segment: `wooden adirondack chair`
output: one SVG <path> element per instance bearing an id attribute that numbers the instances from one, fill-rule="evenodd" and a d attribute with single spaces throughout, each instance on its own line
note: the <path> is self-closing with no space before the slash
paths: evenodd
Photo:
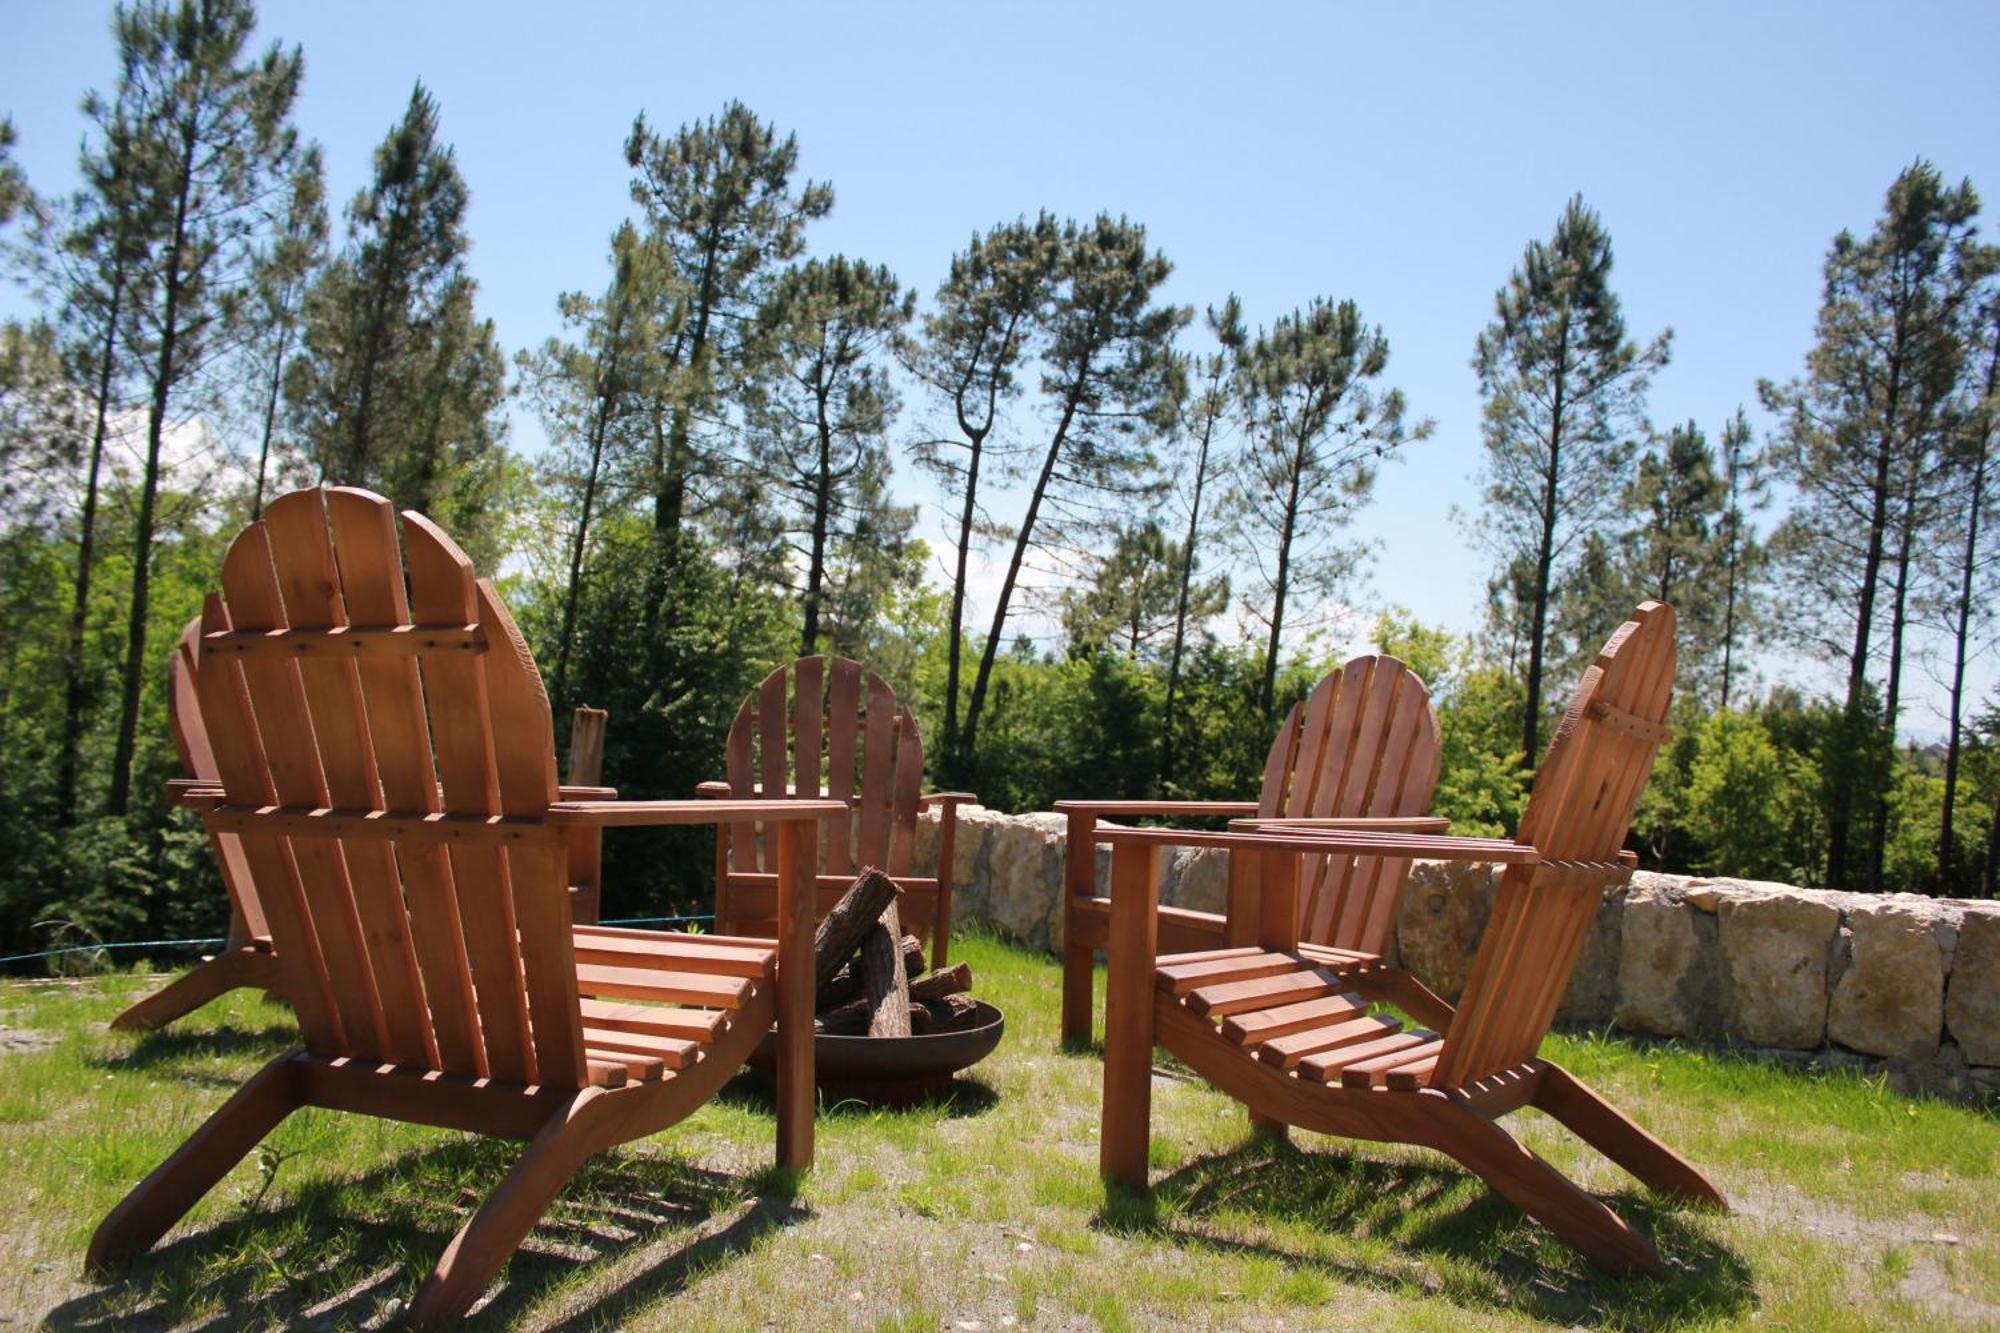
<path id="1" fill-rule="evenodd" d="M 231 908 L 224 952 L 204 960 L 158 990 L 140 999 L 112 1020 L 112 1028 L 128 1031 L 155 1031 L 232 990 L 249 987 L 284 995 L 284 972 L 276 962 L 262 900 L 243 856 L 239 834 L 211 831 L 210 839 Z M 186 777 L 168 783 L 168 801 L 180 805 L 188 792 L 219 786 L 221 780 L 194 684 L 193 669 L 200 650 L 201 620 L 198 616 L 187 624 L 169 661 L 167 686 L 168 718 Z M 585 707 L 574 710 L 568 770 L 570 782 L 559 789 L 563 800 L 615 799 L 615 789 L 599 787 L 606 713 Z M 601 829 L 578 827 L 568 831 L 572 918 L 581 924 L 597 921 L 601 887 Z"/>
<path id="2" fill-rule="evenodd" d="M 727 780 L 702 783 L 697 791 L 704 797 L 750 802 L 774 796 L 827 797 L 846 803 L 852 817 L 827 821 L 818 866 L 816 912 L 823 915 L 866 865 L 879 867 L 903 889 L 898 908 L 903 929 L 929 938 L 931 967 L 944 967 L 948 958 L 956 810 L 977 800 L 969 793 L 922 794 L 923 748 L 915 719 L 882 678 L 843 656 L 808 656 L 772 672 L 741 704 L 730 729 L 726 750 Z M 771 846 L 750 822 L 718 822 L 715 858 L 717 930 L 759 931 L 771 917 Z M 919 810 L 939 807 L 938 873 L 925 878 L 910 874 Z"/>
<path id="3" fill-rule="evenodd" d="M 812 920 L 806 902 L 810 821 L 844 808 L 822 800 L 758 806 L 777 831 L 777 939 L 694 936 L 571 925 L 568 831 L 630 824 L 703 823 L 741 813 L 732 803 L 561 800 L 548 704 L 534 661 L 504 605 L 449 538 L 418 514 L 404 513 L 402 558 L 390 503 L 366 491 L 310 489 L 279 498 L 230 547 L 219 594 L 208 597 L 190 671 L 219 781 L 187 793 L 213 835 L 233 835 L 260 900 L 305 1044 L 258 1072 L 103 1221 L 88 1247 L 90 1269 L 147 1249 L 294 1108 L 311 1105 L 528 1140 L 524 1156 L 451 1242 L 410 1307 L 418 1322 L 457 1317 L 478 1297 L 580 1163 L 598 1150 L 664 1129 L 703 1103 L 731 1076 L 775 1019 L 779 1030 L 778 1161 L 803 1169 L 812 1155 Z"/>
<path id="4" fill-rule="evenodd" d="M 1448 1153 L 1598 1266 L 1614 1272 L 1660 1272 L 1652 1243 L 1499 1128 L 1496 1118 L 1525 1104 L 1544 1110 L 1654 1189 L 1680 1199 L 1727 1207 L 1713 1183 L 1563 1069 L 1537 1056 L 1606 885 L 1630 875 L 1631 859 L 1620 850 L 1665 727 L 1674 663 L 1672 609 L 1647 602 L 1613 636 L 1588 670 L 1545 755 L 1516 841 L 1341 831 L 1193 833 L 1162 829 L 1100 829 L 1096 839 L 1113 846 L 1114 876 L 1100 1159 L 1105 1177 L 1135 1188 L 1146 1185 L 1152 1049 L 1156 1041 L 1260 1117 L 1331 1135 L 1424 1145 Z M 1326 854 L 1330 846 L 1344 855 L 1423 855 L 1503 862 L 1506 869 L 1463 996 L 1455 1010 L 1409 975 L 1367 957 L 1297 942 L 1293 904 L 1301 858 Z M 1161 845 L 1221 845 L 1261 854 L 1265 897 L 1258 936 L 1253 946 L 1158 957 L 1153 870 Z M 1401 1031 L 1398 1021 L 1369 1014 L 1374 1001 L 1390 1002 L 1435 1030 Z"/>
<path id="5" fill-rule="evenodd" d="M 1346 827 L 1405 832 L 1442 832 L 1447 821 L 1425 817 L 1441 770 L 1439 731 L 1423 681 L 1393 656 L 1358 656 L 1327 675 L 1286 717 L 1269 749 L 1261 793 L 1256 801 L 1062 800 L 1054 808 L 1069 817 L 1064 889 L 1062 1036 L 1065 1041 L 1090 1040 L 1095 952 L 1106 944 L 1113 899 L 1096 894 L 1095 834 L 1100 818 L 1142 816 L 1227 816 L 1327 820 Z M 1411 862 L 1406 858 L 1327 856 L 1305 862 L 1296 902 L 1301 940 L 1371 954 L 1382 954 Z M 1257 936 L 1259 883 L 1250 858 L 1231 857 L 1226 915 L 1167 906 L 1158 908 L 1161 947 L 1175 953 L 1250 943 Z"/>

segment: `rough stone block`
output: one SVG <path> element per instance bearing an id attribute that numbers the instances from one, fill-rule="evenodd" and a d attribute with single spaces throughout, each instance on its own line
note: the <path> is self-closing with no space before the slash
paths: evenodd
<path id="1" fill-rule="evenodd" d="M 1416 861 L 1400 902 L 1395 932 L 1398 952 L 1404 967 L 1442 997 L 1455 1003 L 1463 990 L 1491 909 L 1495 883 L 1495 868 L 1485 864 Z"/>
<path id="2" fill-rule="evenodd" d="M 1829 951 L 1839 927 L 1840 911 L 1829 903 L 1795 894 L 1758 893 L 1744 897 L 1727 896 L 1718 903 L 1719 938 L 1727 968 L 1732 1037 L 1764 1047 L 1811 1049 L 1822 1045 L 1826 1036 Z"/>
<path id="3" fill-rule="evenodd" d="M 1826 1034 L 1831 1040 L 1858 1052 L 1910 1060 L 1930 1060 L 1938 1051 L 1943 1025 L 1943 952 L 1935 929 L 1938 912 L 1934 903 L 1901 896 L 1856 902 L 1846 913 L 1852 959 L 1832 991 Z"/>
<path id="4" fill-rule="evenodd" d="M 2000 909 L 1969 908 L 1959 928 L 1945 1004 L 1945 1026 L 1972 1066 L 2000 1066 Z"/>

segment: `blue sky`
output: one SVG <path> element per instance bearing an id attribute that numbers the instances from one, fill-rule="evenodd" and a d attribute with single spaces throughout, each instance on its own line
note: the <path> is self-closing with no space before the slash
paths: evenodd
<path id="1" fill-rule="evenodd" d="M 1568 195 L 1580 190 L 1612 230 L 1619 290 L 1635 337 L 1674 327 L 1674 363 L 1657 378 L 1650 413 L 1662 425 L 1692 416 L 1713 434 L 1740 402 L 1756 412 L 1755 381 L 1794 374 L 1810 339 L 1825 246 L 1840 227 L 1868 228 L 1895 173 L 1920 154 L 2000 198 L 2000 7 L 1988 4 L 1392 5 L 891 5 L 315 4 L 265 3 L 262 32 L 304 45 L 308 75 L 298 123 L 326 146 L 333 200 L 351 197 L 417 77 L 432 87 L 474 197 L 469 222 L 483 306 L 510 352 L 554 333 L 556 292 L 601 285 L 608 233 L 631 209 L 620 147 L 636 112 L 669 129 L 737 98 L 799 137 L 805 172 L 834 183 L 838 202 L 811 245 L 885 263 L 927 296 L 970 233 L 1024 212 L 1129 214 L 1176 264 L 1168 296 L 1199 307 L 1236 290 L 1256 323 L 1320 295 L 1354 299 L 1392 342 L 1389 377 L 1438 431 L 1384 474 L 1360 531 L 1382 545 L 1364 603 L 1395 602 L 1458 630 L 1474 626 L 1486 568 L 1448 517 L 1474 500 L 1481 453 L 1471 345 L 1526 240 L 1547 234 Z M 0 57 L 0 108 L 14 115 L 30 180 L 45 191 L 72 184 L 81 91 L 113 83 L 108 5 L 12 2 Z M 531 446 L 540 430 L 523 418 L 515 440 Z"/>

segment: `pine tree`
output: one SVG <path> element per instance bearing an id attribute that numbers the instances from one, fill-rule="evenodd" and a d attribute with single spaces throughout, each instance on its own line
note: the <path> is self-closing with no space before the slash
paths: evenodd
<path id="1" fill-rule="evenodd" d="M 1549 242 L 1530 241 L 1520 265 L 1495 297 L 1496 319 L 1479 336 L 1473 361 L 1485 405 L 1483 433 L 1487 454 L 1486 507 L 1477 524 L 1504 569 L 1520 574 L 1521 592 L 1509 595 L 1511 626 L 1528 640 L 1522 731 L 1523 752 L 1532 763 L 1539 755 L 1551 603 L 1580 537 L 1608 517 L 1620 497 L 1643 418 L 1643 398 L 1651 374 L 1667 362 L 1672 332 L 1664 331 L 1643 349 L 1628 340 L 1619 300 L 1608 284 L 1613 261 L 1610 238 L 1597 214 L 1577 195 L 1566 205 Z"/>
<path id="2" fill-rule="evenodd" d="M 1227 578 L 1193 580 L 1184 586 L 1181 578 L 1187 566 L 1180 547 L 1166 538 L 1158 522 L 1151 520 L 1117 527 L 1110 552 L 1097 561 L 1093 579 L 1086 588 L 1066 590 L 1061 599 L 1061 621 L 1072 652 L 1087 653 L 1110 646 L 1137 660 L 1163 636 L 1171 638 L 1176 628 L 1208 619 L 1226 608 L 1229 596 Z"/>
<path id="3" fill-rule="evenodd" d="M 1061 232 L 1053 217 L 1044 212 L 1035 220 L 999 224 L 953 259 L 911 357 L 911 368 L 949 412 L 948 432 L 916 441 L 912 451 L 916 464 L 936 477 L 945 494 L 958 502 L 951 598 L 947 628 L 947 668 L 941 762 L 951 782 L 966 781 L 959 725 L 959 704 L 969 561 L 981 514 L 982 470 L 998 450 L 1004 462 L 1005 437 L 994 434 L 1002 422 L 1002 406 L 1020 395 L 1022 370 L 1038 345 L 1061 251 Z"/>
<path id="4" fill-rule="evenodd" d="M 1149 445 L 1168 399 L 1171 341 L 1189 313 L 1180 307 L 1156 304 L 1156 293 L 1172 269 L 1162 254 L 1147 251 L 1143 226 L 1102 214 L 1089 224 L 1064 224 L 1052 295 L 1047 307 L 1041 388 L 1053 422 L 1014 541 L 966 711 L 961 763 L 969 766 L 1012 598 L 1030 549 L 1075 542 L 1078 522 L 1101 523 L 1104 512 L 1148 491 L 1153 458 Z"/>
<path id="5" fill-rule="evenodd" d="M 306 292 L 325 259 L 328 225 L 324 200 L 323 164 L 318 144 L 307 145 L 295 166 L 282 213 L 258 263 L 251 311 L 253 360 L 259 360 L 262 425 L 250 511 L 252 519 L 260 515 L 267 484 L 286 367 L 297 344 Z"/>
<path id="6" fill-rule="evenodd" d="M 1913 524 L 1946 432 L 1946 410 L 1958 386 L 1970 300 L 1992 266 L 1992 250 L 1977 240 L 1978 197 L 1968 182 L 1948 188 L 1934 166 L 1920 161 L 1897 176 L 1876 229 L 1865 239 L 1844 231 L 1836 237 L 1825 264 L 1825 288 L 1816 335 L 1803 378 L 1783 386 L 1760 385 L 1767 406 L 1783 419 L 1777 458 L 1800 501 L 1774 540 L 1788 569 L 1793 621 L 1829 652 L 1845 658 L 1846 684 L 1841 726 L 1830 731 L 1822 764 L 1830 794 L 1826 878 L 1836 888 L 1856 879 L 1852 842 L 1856 801 L 1875 797 L 1866 785 L 1879 724 L 1893 737 Z M 1891 687 L 1878 695 L 1867 678 L 1885 593 L 1889 593 Z M 1879 884 L 1880 840 L 1861 857 L 1861 878 Z"/>
<path id="7" fill-rule="evenodd" d="M 256 16 L 249 0 L 185 0 L 175 7 L 149 0 L 117 10 L 114 25 L 122 72 L 120 94 L 133 133 L 132 227 L 145 256 L 144 301 L 132 307 L 148 400 L 146 449 L 133 541 L 132 580 L 119 715 L 107 811 L 122 816 L 129 802 L 141 688 L 148 671 L 145 653 L 163 440 L 173 415 L 231 339 L 241 291 L 249 284 L 257 232 L 268 201 L 285 180 L 297 146 L 288 118 L 301 81 L 302 58 L 273 44 L 262 56 L 244 59 Z"/>
<path id="8" fill-rule="evenodd" d="M 1204 498 L 1212 474 L 1228 475 L 1234 461 L 1219 448 L 1234 408 L 1234 367 L 1246 339 L 1239 299 L 1231 293 L 1220 310 L 1209 306 L 1205 323 L 1219 346 L 1205 358 L 1180 357 L 1176 369 L 1176 428 L 1192 446 L 1193 460 L 1186 473 L 1187 524 L 1178 555 L 1176 610 L 1162 713 L 1159 771 L 1162 784 L 1177 780 L 1180 681 L 1189 627 L 1206 617 L 1197 614 L 1195 572 L 1199 567 Z M 1219 584 L 1224 606 L 1229 595 L 1226 575 L 1205 585 L 1209 589 Z M 1203 603 L 1209 615 L 1221 610 Z M 1196 391 L 1189 382 L 1197 377 L 1201 385 Z"/>
<path id="9" fill-rule="evenodd" d="M 1719 638 L 1720 658 L 1718 707 L 1728 709 L 1736 668 L 1736 652 L 1738 639 L 1758 621 L 1755 591 L 1766 563 L 1766 552 L 1748 527 L 1747 511 L 1762 500 L 1765 489 L 1763 457 L 1754 451 L 1751 430 L 1741 407 L 1721 432 L 1721 463 L 1725 501 L 1720 527 L 1722 577 L 1724 582 L 1722 620 Z"/>
<path id="10" fill-rule="evenodd" d="M 1982 548 L 1983 531 L 1990 532 L 1997 489 L 1993 475 L 2000 425 L 2000 297 L 1989 297 L 1977 327 L 1981 356 L 1969 358 L 1967 394 L 1972 400 L 1951 458 L 1959 488 L 1946 512 L 1959 517 L 1957 572 L 1957 586 L 1949 607 L 1953 648 L 1941 819 L 1937 847 L 1937 885 L 1939 893 L 1950 894 L 1955 886 L 1956 843 L 1954 821 L 1964 736 L 1964 693 L 1970 644 L 1975 624 L 1988 618 L 1996 566 L 1992 551 Z"/>
<path id="11" fill-rule="evenodd" d="M 402 117 L 375 152 L 373 180 L 349 203 L 344 249 L 325 269 L 306 299 L 301 355 L 293 363 L 286 390 L 297 432 L 325 481 L 375 488 L 400 504 L 429 514 L 462 533 L 473 531 L 493 503 L 502 480 L 504 365 L 491 324 L 475 314 L 476 285 L 466 272 L 468 242 L 463 223 L 470 196 L 450 146 L 441 140 L 437 103 L 419 82 Z"/>
<path id="12" fill-rule="evenodd" d="M 649 644 L 659 644 L 655 628 L 679 551 L 690 483 L 708 466 L 695 427 L 755 372 L 754 319 L 780 266 L 802 253 L 806 223 L 826 215 L 833 206 L 832 186 L 808 180 L 794 188 L 798 151 L 795 135 L 783 136 L 739 102 L 730 102 L 718 117 L 684 126 L 670 137 L 657 132 L 639 115 L 625 144 L 626 163 L 635 171 L 630 193 L 645 212 L 649 235 L 670 255 L 686 308 L 672 321 L 660 354 L 670 376 L 656 405 L 654 455 L 652 460 L 654 548 L 647 584 L 645 632 Z"/>
<path id="13" fill-rule="evenodd" d="M 558 309 L 577 342 L 548 339 L 540 349 L 518 355 L 524 393 L 538 406 L 553 447 L 544 464 L 545 476 L 575 504 L 551 692 L 558 714 L 568 705 L 567 679 L 592 529 L 608 486 L 627 492 L 644 483 L 640 463 L 646 448 L 661 378 L 660 347 L 666 335 L 659 322 L 673 313 L 667 299 L 673 277 L 668 256 L 627 222 L 613 235 L 611 247 L 612 280 L 601 298 L 574 291 L 558 297 Z"/>
<path id="14" fill-rule="evenodd" d="M 21 212 L 33 210 L 34 196 L 23 171 L 13 157 L 13 150 L 19 139 L 11 116 L 0 116 L 0 226 L 8 226 Z"/>
<path id="15" fill-rule="evenodd" d="M 868 505 L 881 500 L 880 480 L 888 473 L 886 440 L 901 403 L 887 372 L 886 358 L 914 313 L 914 299 L 887 269 L 837 256 L 790 267 L 776 281 L 757 319 L 761 369 L 748 394 L 752 473 L 775 489 L 766 499 L 783 507 L 782 531 L 804 564 L 801 656 L 818 652 L 832 553 L 862 528 L 895 529 L 895 520 Z"/>
<path id="16" fill-rule="evenodd" d="M 1314 299 L 1307 308 L 1278 319 L 1268 332 L 1261 330 L 1240 350 L 1238 383 L 1249 439 L 1231 501 L 1239 539 L 1259 578 L 1263 596 L 1244 605 L 1268 630 L 1257 703 L 1268 721 L 1275 709 L 1275 683 L 1284 632 L 1300 601 L 1315 602 L 1334 596 L 1356 572 L 1364 549 L 1337 536 L 1370 497 L 1380 461 L 1407 442 L 1428 438 L 1434 426 L 1428 418 L 1407 426 L 1401 390 L 1375 387 L 1389 363 L 1389 343 L 1378 326 L 1366 326 L 1355 302 Z"/>

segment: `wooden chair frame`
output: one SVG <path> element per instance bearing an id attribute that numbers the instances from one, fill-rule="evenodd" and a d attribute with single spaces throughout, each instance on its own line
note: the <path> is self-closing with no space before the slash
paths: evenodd
<path id="1" fill-rule="evenodd" d="M 903 929 L 927 937 L 932 968 L 948 964 L 957 810 L 978 798 L 965 792 L 922 793 L 923 747 L 915 717 L 882 678 L 851 658 L 814 654 L 772 671 L 742 702 L 730 729 L 726 748 L 727 780 L 700 783 L 696 793 L 705 798 L 751 803 L 775 795 L 843 801 L 850 817 L 826 822 L 817 856 L 816 911 L 823 915 L 851 885 L 860 868 L 873 864 L 903 890 L 898 906 Z M 770 914 L 770 869 L 756 823 L 730 822 L 717 824 L 715 863 L 717 929 L 732 932 L 758 929 Z M 919 811 L 938 808 L 937 871 L 929 877 L 911 873 Z"/>
<path id="2" fill-rule="evenodd" d="M 1060 800 L 1053 807 L 1068 818 L 1062 905 L 1064 923 L 1061 1034 L 1065 1042 L 1086 1042 L 1091 1038 L 1095 953 L 1108 944 L 1113 899 L 1096 892 L 1096 835 L 1102 821 L 1115 817 L 1230 817 L 1383 832 L 1441 832 L 1448 821 L 1425 816 L 1440 772 L 1441 740 L 1424 681 L 1393 656 L 1364 654 L 1333 670 L 1290 710 L 1270 746 L 1260 796 L 1255 801 Z M 1366 953 L 1382 953 L 1411 863 L 1399 858 L 1324 856 L 1306 862 L 1297 905 L 1302 939 Z M 1172 953 L 1248 944 L 1256 936 L 1261 882 L 1248 859 L 1230 856 L 1226 912 L 1219 914 L 1172 906 L 1157 907 L 1161 947 Z"/>
<path id="3" fill-rule="evenodd" d="M 190 671 L 219 779 L 182 788 L 213 837 L 235 836 L 261 901 L 305 1046 L 269 1062 L 104 1218 L 86 1253 L 92 1272 L 149 1248 L 291 1111 L 307 1105 L 526 1140 L 525 1153 L 446 1248 L 408 1310 L 414 1323 L 458 1318 L 483 1292 L 576 1168 L 595 1151 L 667 1128 L 710 1098 L 777 1025 L 777 1162 L 802 1171 L 813 1157 L 811 824 L 845 811 L 833 801 L 760 802 L 753 813 L 775 830 L 777 938 L 728 938 L 572 925 L 568 874 L 579 829 L 723 821 L 752 813 L 735 802 L 566 800 L 557 784 L 548 703 L 531 656 L 505 605 L 448 537 L 416 513 L 403 514 L 401 551 L 389 502 L 365 491 L 337 488 L 282 495 L 233 543 L 223 567 L 224 597 L 208 596 Z"/>
<path id="4" fill-rule="evenodd" d="M 1612 638 L 1585 676 L 1544 760 L 1516 841 L 1311 829 L 1199 833 L 1166 829 L 1100 829 L 1095 840 L 1113 848 L 1113 882 L 1100 1166 L 1107 1180 L 1138 1189 L 1146 1186 L 1153 1046 L 1160 1044 L 1264 1122 L 1359 1139 L 1419 1144 L 1449 1154 L 1599 1267 L 1615 1273 L 1660 1273 L 1659 1255 L 1648 1239 L 1499 1128 L 1498 1117 L 1525 1104 L 1544 1110 L 1651 1188 L 1680 1200 L 1726 1208 L 1723 1195 L 1704 1175 L 1558 1065 L 1537 1055 L 1606 885 L 1629 875 L 1633 860 L 1620 849 L 1665 726 L 1673 665 L 1672 608 L 1646 602 Z M 1372 958 L 1298 943 L 1295 904 L 1302 862 L 1330 853 L 1487 860 L 1505 866 L 1493 913 L 1461 1002 L 1449 1005 L 1409 974 Z M 1221 846 L 1257 861 L 1263 899 L 1250 946 L 1162 956 L 1156 870 L 1161 847 Z M 1435 1031 L 1406 1032 L 1367 1011 L 1376 1002 L 1392 1004 Z"/>

